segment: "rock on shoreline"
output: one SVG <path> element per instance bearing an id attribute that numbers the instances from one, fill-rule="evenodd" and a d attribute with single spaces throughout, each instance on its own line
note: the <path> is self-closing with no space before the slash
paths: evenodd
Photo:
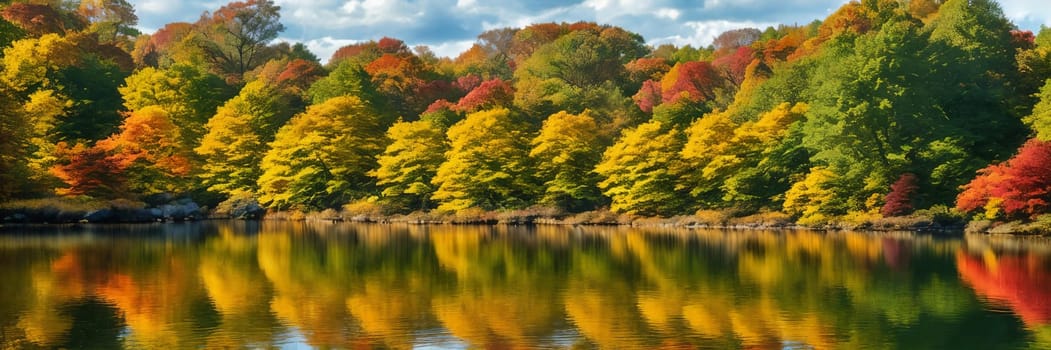
<path id="1" fill-rule="evenodd" d="M 0 223 L 11 224 L 46 223 L 131 223 L 181 221 L 191 221 L 204 218 L 203 211 L 201 207 L 191 199 L 184 198 L 153 206 L 141 208 L 118 207 L 112 205 L 108 208 L 86 209 L 71 209 L 48 205 L 36 207 L 17 207 L 0 209 Z"/>

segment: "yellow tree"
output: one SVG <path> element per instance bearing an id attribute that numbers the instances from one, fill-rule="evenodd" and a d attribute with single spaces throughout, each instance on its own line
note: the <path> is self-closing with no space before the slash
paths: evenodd
<path id="1" fill-rule="evenodd" d="M 30 94 L 28 99 L 22 107 L 24 115 L 31 126 L 23 136 L 29 141 L 24 150 L 29 157 L 28 161 L 29 171 L 28 178 L 33 183 L 46 186 L 54 185 L 53 178 L 49 173 L 49 169 L 56 160 L 54 153 L 56 149 L 57 132 L 56 128 L 61 118 L 66 115 L 74 103 L 59 92 L 49 89 L 40 89 Z"/>
<path id="2" fill-rule="evenodd" d="M 376 158 L 386 147 L 385 126 L 376 112 L 356 96 L 340 96 L 310 107 L 307 111 L 294 117 L 278 131 L 274 141 L 262 162 L 263 173 L 258 181 L 261 202 L 273 208 L 285 209 L 293 207 L 311 209 L 333 207 L 344 204 L 350 200 L 363 197 L 371 193 L 375 185 L 367 173 L 377 167 Z"/>
<path id="3" fill-rule="evenodd" d="M 687 180 L 680 185 L 691 189 L 691 194 L 707 205 L 746 204 L 767 204 L 771 197 L 783 193 L 788 187 L 786 180 L 789 176 L 803 171 L 798 168 L 806 165 L 806 152 L 801 151 L 798 140 L 786 140 L 790 133 L 792 125 L 803 118 L 808 106 L 802 103 L 794 105 L 782 103 L 771 111 L 762 114 L 758 120 L 745 122 L 739 125 L 733 122 L 727 112 L 711 113 L 693 123 L 687 131 L 687 141 L 682 153 L 687 168 L 684 172 Z"/>
<path id="4" fill-rule="evenodd" d="M 262 173 L 259 166 L 267 149 L 267 143 L 273 141 L 276 130 L 290 118 L 289 100 L 272 86 L 263 81 L 256 80 L 246 85 L 237 96 L 226 102 L 209 121 L 206 125 L 207 134 L 202 138 L 201 145 L 194 150 L 204 159 L 201 176 L 209 190 L 227 194 L 254 192 L 259 177 Z"/>
<path id="5" fill-rule="evenodd" d="M 571 114 L 563 111 L 555 114 L 545 120 L 538 136 L 532 140 L 533 147 L 529 155 L 536 161 L 536 167 L 540 180 L 544 182 L 544 193 L 540 202 L 546 204 L 551 204 L 574 211 L 590 209 L 601 201 L 602 196 L 598 187 L 599 177 L 593 170 L 601 159 L 604 141 L 600 136 L 602 132 L 595 120 L 588 111 L 578 114 Z"/>
<path id="6" fill-rule="evenodd" d="M 845 197 L 835 192 L 835 182 L 838 176 L 829 169 L 821 167 L 815 167 L 807 174 L 805 178 L 793 184 L 791 188 L 785 194 L 785 200 L 782 207 L 786 213 L 796 216 L 800 224 L 818 224 L 826 222 L 834 216 L 841 213 L 835 212 L 832 208 L 840 207 Z"/>
<path id="7" fill-rule="evenodd" d="M 612 199 L 611 210 L 630 214 L 667 216 L 681 213 L 688 203 L 685 201 L 686 194 L 676 190 L 676 186 L 679 176 L 675 173 L 675 169 L 681 169 L 679 153 L 682 148 L 681 132 L 673 128 L 668 129 L 658 121 L 651 121 L 635 128 L 624 131 L 619 140 L 605 151 L 602 162 L 594 170 L 605 178 L 599 185 L 607 196 Z"/>
<path id="8" fill-rule="evenodd" d="M 20 154 L 20 158 L 28 168 L 19 168 L 29 172 L 18 175 L 24 180 L 31 179 L 38 183 L 46 176 L 48 167 L 53 163 L 52 151 L 58 138 L 55 134 L 57 125 L 68 115 L 74 102 L 62 92 L 59 71 L 76 63 L 79 54 L 75 45 L 67 39 L 54 34 L 47 34 L 40 37 L 14 41 L 11 45 L 3 50 L 2 62 L 0 62 L 0 82 L 5 108 L 12 108 L 12 114 L 5 113 L 4 118 L 7 123 L 24 123 L 25 130 L 20 130 L 17 137 L 4 135 L 5 141 L 18 144 L 19 151 L 4 150 L 5 155 Z"/>
<path id="9" fill-rule="evenodd" d="M 450 128 L 447 135 L 452 148 L 446 153 L 446 160 L 438 169 L 432 183 L 439 187 L 431 198 L 441 202 L 437 209 L 441 211 L 458 211 L 474 207 L 489 210 L 522 207 L 528 204 L 536 188 L 529 174 L 529 140 L 523 126 L 513 120 L 509 109 L 500 108 L 474 113 Z"/>
<path id="10" fill-rule="evenodd" d="M 382 195 L 388 202 L 406 208 L 411 207 L 426 210 L 429 206 L 428 201 L 436 188 L 431 182 L 445 158 L 445 153 L 449 148 L 444 131 L 438 125 L 426 120 L 412 122 L 397 122 L 387 132 L 387 136 L 392 142 L 378 159 L 379 167 L 368 174 L 377 179 L 377 183 L 382 189 Z"/>
<path id="11" fill-rule="evenodd" d="M 1037 95 L 1039 99 L 1033 109 L 1031 114 L 1022 120 L 1035 132 L 1036 138 L 1045 141 L 1051 140 L 1051 79 L 1048 79 Z"/>
<path id="12" fill-rule="evenodd" d="M 192 65 L 186 64 L 176 64 L 165 69 L 143 68 L 127 78 L 124 85 L 119 90 L 124 100 L 124 106 L 129 110 L 136 110 L 153 105 L 159 106 L 170 113 L 170 117 L 180 130 L 181 142 L 195 148 L 205 132 L 205 125 L 219 107 L 232 93 L 220 78 Z"/>
<path id="13" fill-rule="evenodd" d="M 57 70 L 75 64 L 79 57 L 76 45 L 71 41 L 56 34 L 46 34 L 38 38 L 31 38 L 14 41 L 11 45 L 3 50 L 2 64 L 4 68 L 0 73 L 0 79 L 16 91 L 29 91 L 41 88 L 52 88 L 57 82 Z"/>
<path id="14" fill-rule="evenodd" d="M 681 153 L 684 168 L 682 181 L 677 185 L 680 189 L 688 190 L 691 196 L 695 197 L 704 205 L 709 205 L 722 201 L 718 193 L 721 183 L 711 180 L 711 176 L 703 171 L 714 159 L 721 155 L 726 154 L 731 140 L 738 125 L 731 120 L 729 113 L 717 111 L 705 115 L 690 124 L 686 131 L 686 141 Z"/>

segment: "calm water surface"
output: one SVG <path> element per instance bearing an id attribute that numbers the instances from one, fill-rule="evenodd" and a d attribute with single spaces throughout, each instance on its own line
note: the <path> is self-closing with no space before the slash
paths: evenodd
<path id="1" fill-rule="evenodd" d="M 201 223 L 47 229 L 3 229 L 0 238 L 0 348 L 370 348 L 631 348 L 872 349 L 1051 348 L 1051 244 L 1048 240 L 977 236 L 942 238 L 916 234 L 753 232 L 622 228 L 422 226 L 265 222 L 209 222 Z"/>

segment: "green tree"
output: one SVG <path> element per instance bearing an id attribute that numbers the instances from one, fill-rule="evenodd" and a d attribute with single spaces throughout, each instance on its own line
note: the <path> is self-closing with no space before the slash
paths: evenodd
<path id="1" fill-rule="evenodd" d="M 216 112 L 217 108 L 231 96 L 232 92 L 219 77 L 188 64 L 175 64 L 166 69 L 158 69 L 150 67 L 143 68 L 127 78 L 125 84 L 119 90 L 124 100 L 124 106 L 129 110 L 136 110 L 153 105 L 160 106 L 170 113 L 172 119 L 179 128 L 182 142 L 191 147 L 196 147 L 205 132 L 205 125 Z"/>
<path id="2" fill-rule="evenodd" d="M 226 102 L 208 122 L 206 126 L 207 132 L 195 150 L 203 159 L 201 177 L 209 190 L 231 195 L 239 193 L 250 193 L 255 191 L 258 180 L 262 172 L 259 166 L 266 151 L 268 143 L 272 142 L 278 129 L 291 118 L 290 97 L 280 93 L 276 87 L 257 80 L 246 85 L 237 96 Z"/>
<path id="3" fill-rule="evenodd" d="M 739 209 L 757 210 L 761 207 L 781 207 L 776 198 L 787 190 L 789 185 L 788 179 L 806 169 L 807 153 L 801 148 L 799 128 L 797 122 L 802 121 L 808 106 L 801 103 L 794 106 L 784 102 L 772 111 L 763 114 L 759 120 L 738 125 L 729 120 L 728 114 L 724 112 L 710 114 L 692 124 L 686 132 L 687 138 L 682 154 L 687 169 L 679 186 L 687 186 L 693 195 L 701 204 L 712 207 L 733 206 Z"/>
<path id="4" fill-rule="evenodd" d="M 74 43 L 67 39 L 56 34 L 46 34 L 37 38 L 30 38 L 13 41 L 10 46 L 4 48 L 2 65 L 4 69 L 0 74 L 0 79 L 16 92 L 32 91 L 41 88 L 56 88 L 59 80 L 57 76 L 59 70 L 76 64 L 80 55 Z"/>
<path id="5" fill-rule="evenodd" d="M 4 84 L 0 82 L 0 106 L 0 201 L 9 200 L 21 193 L 25 185 L 24 181 L 29 177 L 27 154 L 31 125 L 24 112 L 17 103 L 11 103 L 17 101 L 15 92 Z"/>
<path id="6" fill-rule="evenodd" d="M 386 126 L 378 115 L 357 97 L 345 96 L 329 99 L 323 103 L 311 106 L 305 112 L 294 117 L 279 130 L 262 162 L 263 173 L 259 179 L 260 201 L 272 208 L 285 209 L 292 208 L 315 209 L 336 207 L 354 199 L 361 198 L 373 193 L 376 184 L 366 173 L 377 167 L 376 158 L 386 147 L 387 141 L 384 132 Z"/>
<path id="7" fill-rule="evenodd" d="M 602 201 L 602 194 L 598 187 L 599 177 L 594 171 L 595 167 L 601 159 L 604 142 L 600 128 L 589 111 L 578 114 L 572 114 L 565 112 L 556 113 L 545 120 L 538 136 L 532 140 L 533 147 L 530 153 L 536 164 L 537 175 L 544 184 L 544 193 L 539 202 L 554 205 L 573 211 L 592 209 Z"/>
<path id="8" fill-rule="evenodd" d="M 132 5 L 125 0 L 81 0 L 77 12 L 91 23 L 89 31 L 97 33 L 101 40 L 108 42 L 115 42 L 122 36 L 136 37 L 139 33 L 134 27 L 138 22 L 138 18 Z"/>
<path id="9" fill-rule="evenodd" d="M 387 136 L 391 143 L 378 158 L 379 167 L 368 174 L 377 179 L 377 185 L 382 188 L 382 195 L 385 201 L 404 209 L 418 209 L 423 210 L 431 208 L 429 200 L 437 188 L 431 181 L 436 175 L 439 167 L 444 161 L 449 147 L 445 132 L 438 124 L 425 120 L 411 122 L 397 122 L 387 132 Z"/>
<path id="10" fill-rule="evenodd" d="M 450 149 L 446 154 L 446 160 L 438 169 L 432 183 L 439 186 L 431 198 L 440 202 L 438 211 L 453 212 L 475 207 L 488 210 L 525 207 L 531 200 L 537 189 L 531 178 L 528 153 L 529 139 L 524 126 L 515 121 L 508 109 L 500 108 L 471 114 L 450 128 L 447 135 L 450 142 Z"/>
<path id="11" fill-rule="evenodd" d="M 311 98 L 314 104 L 320 104 L 332 98 L 342 96 L 358 96 L 363 100 L 378 108 L 385 105 L 385 101 L 381 97 L 368 74 L 361 65 L 349 60 L 344 60 L 337 64 L 335 68 L 325 77 L 315 82 L 309 89 L 307 93 Z"/>
<path id="12" fill-rule="evenodd" d="M 56 130 L 59 139 L 72 142 L 82 140 L 89 141 L 100 140 L 117 131 L 122 119 L 121 96 L 118 90 L 121 84 L 129 74 L 112 61 L 102 59 L 93 55 L 85 55 L 77 65 L 67 67 L 59 71 L 59 83 L 63 92 L 72 103 L 65 118 L 60 118 Z"/>
<path id="13" fill-rule="evenodd" d="M 1035 38 L 1034 42 L 1037 47 L 1042 48 L 1047 48 L 1051 49 L 1051 27 L 1048 27 L 1042 24 Z"/>
<path id="14" fill-rule="evenodd" d="M 4 19 L 0 18 L 0 47 L 7 47 L 13 42 L 20 39 L 24 38 L 26 34 L 25 31 L 20 28 L 12 23 Z"/>
<path id="15" fill-rule="evenodd" d="M 515 104 L 533 116 L 547 116 L 563 109 L 572 113 L 580 113 L 586 108 L 594 108 L 583 98 L 589 89 L 599 86 L 607 82 L 621 84 L 627 81 L 624 65 L 641 56 L 641 37 L 629 35 L 606 35 L 589 30 L 578 30 L 565 35 L 552 42 L 539 47 L 515 72 L 516 86 Z"/>
<path id="16" fill-rule="evenodd" d="M 280 7 L 275 5 L 272 0 L 248 0 L 243 2 L 233 2 L 211 13 L 206 13 L 196 25 L 204 39 L 197 43 L 215 70 L 225 75 L 228 80 L 240 81 L 244 74 L 267 61 L 267 46 L 285 27 L 280 22 Z"/>
<path id="17" fill-rule="evenodd" d="M 594 170 L 605 179 L 598 186 L 612 199 L 611 210 L 629 214 L 669 216 L 683 213 L 688 206 L 688 193 L 675 189 L 679 178 L 674 169 L 682 169 L 679 153 L 683 146 L 681 132 L 673 128 L 667 128 L 657 121 L 651 121 L 632 129 L 626 130 L 614 145 L 605 150 L 602 161 Z"/>
<path id="18" fill-rule="evenodd" d="M 1040 90 L 1038 97 L 1039 99 L 1036 105 L 1034 106 L 1031 114 L 1024 118 L 1025 123 L 1035 132 L 1037 138 L 1043 141 L 1051 141 L 1051 79 L 1048 79 L 1045 84 Z"/>
<path id="19" fill-rule="evenodd" d="M 968 131 L 976 126 L 969 123 L 981 123 L 993 133 L 1003 132 L 995 125 L 1003 116 L 986 115 L 988 121 L 960 111 L 945 105 L 943 92 L 952 90 L 947 74 L 956 73 L 941 69 L 949 65 L 937 52 L 939 46 L 930 46 L 926 37 L 912 21 L 896 21 L 885 24 L 880 31 L 851 40 L 849 36 L 840 36 L 825 44 L 824 54 L 814 71 L 814 84 L 809 92 L 812 102 L 803 131 L 803 143 L 810 152 L 812 164 L 826 167 L 837 175 L 841 193 L 847 195 L 845 206 L 836 210 L 874 211 L 881 206 L 882 197 L 901 173 L 912 172 L 920 177 L 922 183 L 919 195 L 927 202 L 948 203 L 966 175 L 976 169 L 967 156 L 983 154 L 978 149 L 960 153 L 953 147 L 969 144 L 979 147 L 985 137 Z"/>
<path id="20" fill-rule="evenodd" d="M 1025 130 L 1019 119 L 1028 114 L 1033 102 L 1031 95 L 1038 92 L 1040 84 L 1018 84 L 1022 79 L 1019 75 L 1011 32 L 1015 27 L 1004 15 L 999 5 L 993 0 L 949 0 L 941 5 L 937 17 L 928 25 L 933 52 L 941 59 L 930 62 L 932 67 L 945 66 L 944 78 L 947 83 L 945 88 L 939 88 L 938 102 L 954 125 L 963 129 L 958 134 L 966 137 L 961 144 L 972 145 L 966 151 L 981 160 L 1007 159 L 1025 139 Z"/>
<path id="21" fill-rule="evenodd" d="M 3 69 L 0 73 L 0 79 L 17 93 L 19 99 L 24 100 L 36 91 L 49 90 L 56 95 L 60 95 L 72 102 L 64 115 L 56 120 L 56 132 L 54 137 L 60 140 L 75 142 L 83 141 L 93 142 L 114 133 L 121 122 L 119 96 L 116 88 L 126 75 L 112 57 L 103 57 L 102 53 L 91 51 L 98 47 L 92 38 L 81 35 L 64 37 L 53 34 L 46 34 L 37 38 L 24 39 L 13 42 L 10 47 L 4 48 Z"/>

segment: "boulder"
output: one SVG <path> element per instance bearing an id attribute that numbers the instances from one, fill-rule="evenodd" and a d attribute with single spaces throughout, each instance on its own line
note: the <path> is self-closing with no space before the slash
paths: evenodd
<path id="1" fill-rule="evenodd" d="M 92 211 L 83 216 L 83 220 L 92 223 L 108 222 L 112 220 L 115 216 L 113 210 L 109 209 L 102 209 L 98 210 Z"/>

